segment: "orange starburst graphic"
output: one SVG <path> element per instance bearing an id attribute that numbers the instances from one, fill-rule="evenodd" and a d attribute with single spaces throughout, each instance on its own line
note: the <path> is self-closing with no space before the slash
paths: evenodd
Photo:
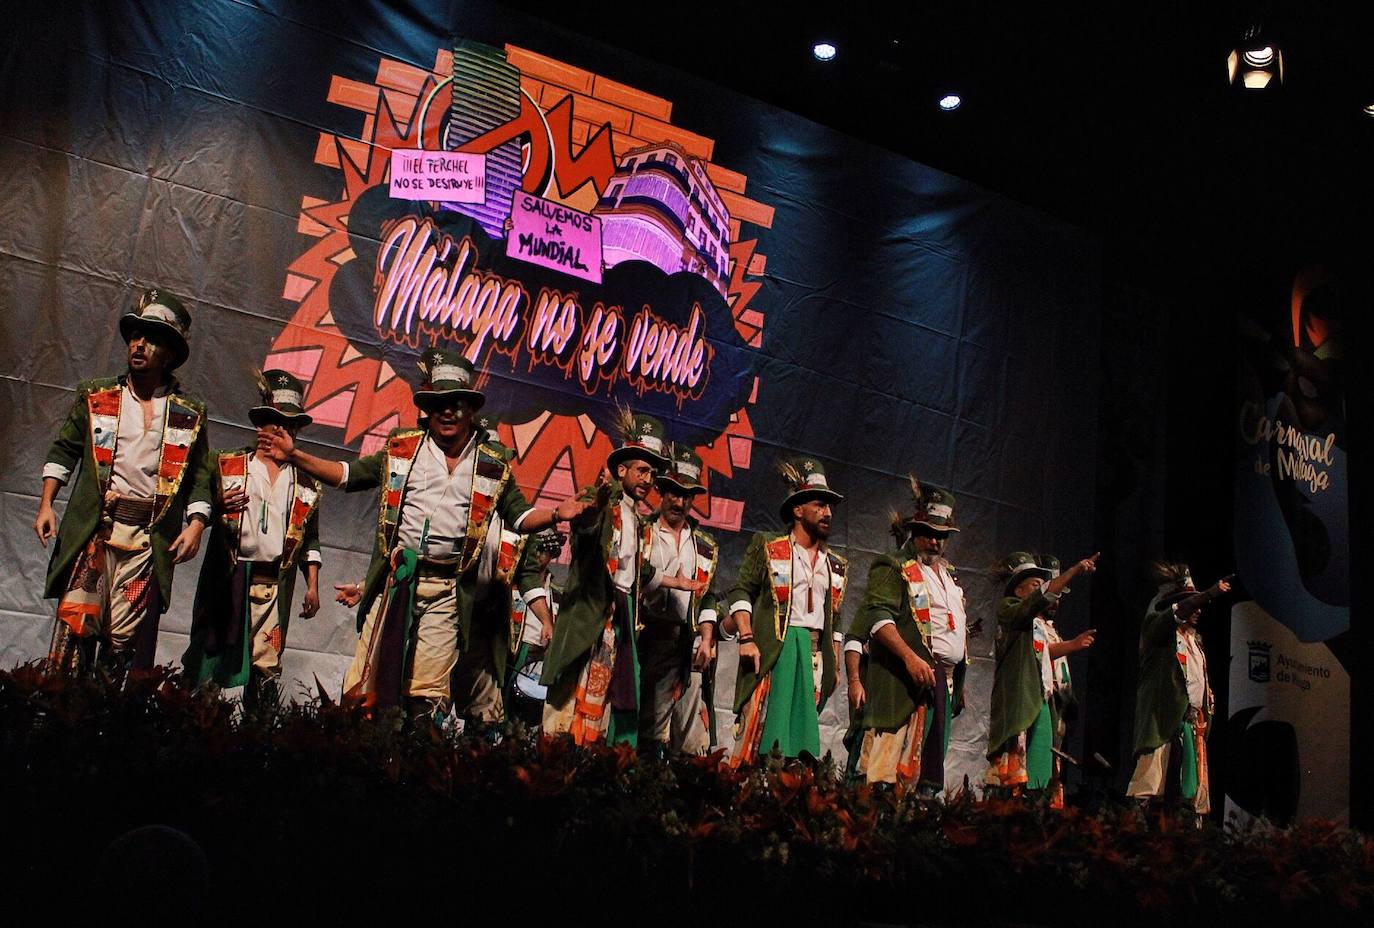
<path id="1" fill-rule="evenodd" d="M 452 103 L 453 52 L 440 50 L 431 71 L 383 58 L 371 82 L 335 75 L 331 82 L 327 101 L 364 114 L 358 136 L 321 132 L 313 160 L 339 171 L 342 183 L 337 199 L 302 198 L 297 230 L 314 241 L 288 268 L 282 295 L 298 308 L 273 345 L 263 365 L 290 371 L 307 384 L 306 405 L 317 425 L 341 430 L 343 443 L 359 443 L 363 454 L 378 449 L 391 429 L 415 424 L 411 384 L 384 360 L 363 355 L 337 327 L 330 305 L 331 284 L 340 269 L 357 259 L 349 242 L 349 212 L 365 191 L 388 182 L 390 154 L 393 149 L 444 148 L 439 122 Z M 728 254 L 719 254 L 719 269 L 706 262 L 701 272 L 723 292 L 741 340 L 750 347 L 761 347 L 765 314 L 753 304 L 767 263 L 756 238 L 741 240 L 743 226 L 771 229 L 774 209 L 745 195 L 746 176 L 713 163 L 714 141 L 671 124 L 671 102 L 563 62 L 506 44 L 504 60 L 519 71 L 520 111 L 510 122 L 462 144 L 458 149 L 471 152 L 519 139 L 522 156 L 521 189 L 586 212 L 596 205 L 625 155 L 651 146 L 671 146 L 702 168 L 712 195 L 728 216 Z M 594 481 L 613 445 L 588 416 L 544 413 L 525 423 L 501 425 L 501 439 L 517 453 L 513 465 L 517 480 L 531 500 L 557 500 Z M 749 467 L 754 435 L 747 408 L 758 400 L 759 381 L 755 378 L 746 404 L 735 412 L 720 437 L 696 449 L 705 466 L 702 481 L 709 489 L 694 502 L 704 523 L 734 532 L 742 526 L 743 502 L 710 492 L 711 474 L 727 477 Z"/>

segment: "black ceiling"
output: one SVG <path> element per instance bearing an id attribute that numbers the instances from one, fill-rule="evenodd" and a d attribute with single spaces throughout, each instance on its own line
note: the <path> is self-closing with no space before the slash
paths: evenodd
<path id="1" fill-rule="evenodd" d="M 1205 259 L 1220 249 L 1253 255 L 1314 256 L 1348 242 L 1347 221 L 1369 222 L 1367 182 L 1374 122 L 1361 108 L 1374 101 L 1374 56 L 1370 56 L 1369 4 L 1160 0 L 1132 5 L 1118 2 L 998 3 L 977 2 L 837 3 L 813 13 L 805 5 L 748 2 L 651 4 L 507 0 L 507 5 L 653 60 L 663 61 L 1026 202 L 1100 234 L 1110 275 L 1147 281 L 1181 259 Z M 1246 26 L 1261 23 L 1286 56 L 1287 82 L 1278 93 L 1235 92 L 1227 86 L 1225 59 Z M 810 47 L 822 37 L 832 40 L 840 52 L 829 64 L 814 60 Z M 947 89 L 961 93 L 965 105 L 950 114 L 935 104 Z"/>

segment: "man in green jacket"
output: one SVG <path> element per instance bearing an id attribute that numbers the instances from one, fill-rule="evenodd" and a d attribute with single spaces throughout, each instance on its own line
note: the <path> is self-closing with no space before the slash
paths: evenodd
<path id="1" fill-rule="evenodd" d="M 964 596 L 944 555 L 948 538 L 959 529 L 954 519 L 954 497 L 942 489 L 921 486 L 912 478 L 915 515 L 894 517 L 894 534 L 903 542 L 897 553 L 881 556 L 871 564 L 867 590 L 849 640 L 870 642 L 870 658 L 861 690 L 865 695 L 859 767 L 868 782 L 915 784 L 922 797 L 931 798 L 944 791 L 944 763 L 953 716 L 962 708 L 963 685 L 967 664 L 967 625 Z"/>
<path id="2" fill-rule="evenodd" d="M 159 289 L 149 289 L 118 323 L 127 346 L 127 372 L 119 377 L 85 381 L 79 385 L 74 406 L 48 452 L 39 507 L 33 527 L 44 547 L 55 536 L 44 596 L 59 599 L 49 658 L 53 668 L 78 674 L 97 659 L 116 673 L 153 666 L 160 616 L 170 604 L 174 565 L 195 557 L 211 512 L 211 475 L 204 403 L 183 391 L 172 373 L 188 359 L 191 317 L 179 299 Z M 60 529 L 52 505 L 61 487 L 71 479 L 79 470 Z"/>
<path id="3" fill-rule="evenodd" d="M 760 756 L 777 750 L 783 757 L 820 757 L 819 712 L 837 684 L 840 636 L 836 631 L 847 578 L 847 561 L 828 548 L 832 507 L 844 498 L 829 488 L 822 463 L 813 457 L 801 457 L 778 466 L 790 490 L 778 513 L 789 529 L 784 533 L 757 533 L 747 549 L 735 586 L 723 600 L 731 605 L 728 625 L 738 630 L 739 660 L 735 699 L 737 747 L 731 762 L 736 767 L 757 762 Z"/>
<path id="4" fill-rule="evenodd" d="M 371 710 L 391 707 L 404 699 L 412 717 L 440 718 L 449 711 L 451 677 L 460 649 L 466 647 L 482 557 L 493 512 L 517 533 L 530 533 L 578 515 L 587 505 L 570 499 L 555 509 L 532 509 L 512 479 L 507 455 L 476 432 L 472 417 L 486 399 L 473 385 L 477 377 L 470 361 L 454 353 L 436 348 L 425 351 L 419 362 L 424 381 L 412 397 L 423 414 L 419 428 L 393 430 L 383 449 L 348 462 L 323 460 L 300 449 L 285 429 L 272 426 L 271 453 L 276 460 L 293 465 L 322 482 L 350 491 L 379 491 L 379 514 L 371 561 L 363 586 L 358 613 L 359 643 L 344 681 L 345 701 Z"/>
<path id="5" fill-rule="evenodd" d="M 501 721 L 506 716 L 502 693 L 508 660 L 513 652 L 511 620 L 514 576 L 530 535 L 519 533 L 504 523 L 500 513 L 493 512 L 478 570 L 473 612 L 468 634 L 468 646 L 460 654 L 453 674 L 452 687 L 455 715 L 469 723 L 487 725 Z M 499 450 L 508 462 L 514 459 L 514 451 L 500 440 L 500 419 L 493 413 L 484 410 L 476 415 L 474 421 L 480 437 Z"/>
<path id="6" fill-rule="evenodd" d="M 1052 697 L 1054 659 L 1090 647 L 1096 631 L 1089 629 L 1070 641 L 1050 645 L 1042 616 L 1076 576 L 1095 572 L 1097 555 L 1082 560 L 1057 576 L 1039 564 L 1031 553 L 1020 551 L 1010 554 L 1003 565 L 1005 595 L 997 609 L 998 626 L 995 644 L 995 671 L 989 727 L 989 768 L 985 780 L 985 796 L 1043 795 L 1055 785 L 1052 745 L 1056 723 Z"/>
<path id="7" fill-rule="evenodd" d="M 551 634 L 540 681 L 548 688 L 542 727 L 545 735 L 569 734 L 576 744 L 637 744 L 639 723 L 639 666 L 635 640 L 640 627 L 640 597 L 661 588 L 700 593 L 705 585 L 694 579 L 668 577 L 648 564 L 642 543 L 643 525 L 638 509 L 652 487 L 655 471 L 667 467 L 665 432 L 659 420 L 621 408 L 616 419 L 621 442 L 607 458 L 608 478 L 581 495 L 589 507 L 573 524 L 569 572 L 556 621 L 545 596 L 538 595 L 537 580 L 522 576 L 519 587 L 528 607 Z"/>
<path id="8" fill-rule="evenodd" d="M 1144 805 L 1173 792 L 1185 812 L 1201 817 L 1210 811 L 1210 800 L 1206 740 L 1213 712 L 1213 702 L 1202 639 L 1197 624 L 1204 606 L 1230 590 L 1229 578 L 1224 578 L 1202 593 L 1196 590 L 1187 564 L 1154 564 L 1155 578 L 1160 586 L 1142 625 L 1134 739 L 1136 766 L 1126 794 Z"/>
<path id="9" fill-rule="evenodd" d="M 293 437 L 313 419 L 303 411 L 304 386 L 297 378 L 283 370 L 266 370 L 259 377 L 260 404 L 248 410 L 249 419 L 258 429 L 261 446 L 216 452 L 214 472 L 219 512 L 202 565 L 194 605 L 189 645 L 182 659 L 187 677 L 199 685 L 211 680 L 223 688 L 244 686 L 244 706 L 275 701 L 290 618 L 297 568 L 305 577 L 307 586 L 300 616 L 308 620 L 319 611 L 318 577 L 321 564 L 318 521 L 321 487 L 313 478 L 298 474 L 291 464 L 278 464 L 267 451 L 270 427 L 280 426 Z"/>
<path id="10" fill-rule="evenodd" d="M 654 481 L 660 497 L 659 510 L 645 521 L 643 544 L 649 564 L 664 576 L 699 580 L 707 585 L 701 594 L 662 588 L 643 596 L 638 651 L 642 666 L 639 745 L 652 746 L 660 753 L 706 754 L 711 745 L 709 672 L 715 647 L 717 608 L 713 587 L 718 565 L 719 545 L 690 514 L 692 499 L 707 489 L 700 482 L 704 464 L 690 447 L 674 445 L 668 469 Z"/>

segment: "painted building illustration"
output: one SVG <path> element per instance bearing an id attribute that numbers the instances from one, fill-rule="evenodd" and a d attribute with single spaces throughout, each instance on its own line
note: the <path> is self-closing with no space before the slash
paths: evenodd
<path id="1" fill-rule="evenodd" d="M 450 151 L 515 119 L 520 113 L 520 71 L 508 62 L 505 51 L 481 43 L 459 40 L 454 43 L 450 116 L 444 138 L 444 147 Z M 445 203 L 440 206 L 471 216 L 493 238 L 502 237 L 514 194 L 522 180 L 522 156 L 519 139 L 512 139 L 486 152 L 486 196 L 484 202 L 471 204 Z"/>
<path id="2" fill-rule="evenodd" d="M 729 278 L 729 251 L 730 215 L 701 161 L 673 142 L 664 141 L 636 148 L 623 155 L 593 214 L 602 218 L 604 263 L 608 268 L 627 260 L 646 260 L 670 274 L 685 270 L 702 276 L 725 297 Z"/>

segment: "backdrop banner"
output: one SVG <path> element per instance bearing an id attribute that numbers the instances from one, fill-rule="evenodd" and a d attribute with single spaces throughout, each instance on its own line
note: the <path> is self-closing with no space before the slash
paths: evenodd
<path id="1" fill-rule="evenodd" d="M 1346 461 L 1344 358 L 1345 293 L 1338 270 L 1314 264 L 1264 293 L 1240 319 L 1241 351 L 1235 487 L 1235 548 L 1239 575 L 1253 602 L 1239 602 L 1232 611 L 1228 809 L 1245 817 L 1262 814 L 1285 823 L 1295 814 L 1348 818 L 1350 771 L 1350 597 L 1349 492 Z"/>
<path id="2" fill-rule="evenodd" d="M 975 618 L 985 618 L 964 712 L 954 729 L 950 781 L 981 778 L 991 673 L 991 563 L 1014 548 L 1040 549 L 1068 559 L 1091 553 L 1099 359 L 1097 247 L 1081 232 L 965 182 L 683 74 L 485 3 L 149 2 L 134 16 L 103 5 L 60 4 L 17 26 L 2 60 L 0 290 L 5 300 L 0 504 L 6 516 L 0 544 L 15 575 L 0 591 L 0 655 L 9 665 L 44 653 L 52 608 L 40 598 L 45 557 L 31 529 L 44 453 L 82 378 L 120 372 L 123 346 L 115 324 L 141 287 L 155 284 L 185 297 L 194 317 L 183 383 L 209 403 L 213 447 L 249 444 L 253 366 L 286 368 L 307 384 L 308 440 L 336 458 L 376 450 L 390 429 L 415 423 L 416 357 L 432 344 L 463 352 L 475 365 L 530 499 L 551 503 L 594 481 L 607 456 L 615 403 L 657 416 L 706 463 L 694 514 L 723 541 L 722 582 L 731 582 L 751 532 L 779 530 L 777 458 L 800 451 L 819 457 L 845 500 L 836 510 L 831 543 L 853 562 L 845 625 L 862 598 L 870 558 L 889 548 L 888 509 L 908 506 L 907 471 L 955 493 L 962 532 L 950 547 Z M 294 623 L 285 660 L 286 679 L 337 686 L 354 643 L 353 616 L 330 602 L 313 621 Z M 322 506 L 323 588 L 362 577 L 375 516 L 373 499 L 328 492 Z M 170 661 L 182 652 L 197 563 L 181 566 L 158 655 Z M 843 684 L 823 713 L 825 745 L 837 751 L 848 713 Z M 726 646 L 717 698 L 727 704 L 735 657 Z M 1070 602 L 1061 623 L 1070 635 L 1089 624 Z"/>

